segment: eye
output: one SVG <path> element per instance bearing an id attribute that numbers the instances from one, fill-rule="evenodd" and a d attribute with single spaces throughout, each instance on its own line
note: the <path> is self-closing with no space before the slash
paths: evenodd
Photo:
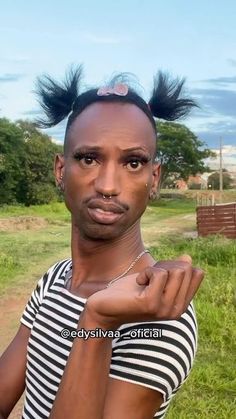
<path id="1" fill-rule="evenodd" d="M 127 166 L 127 169 L 131 171 L 134 171 L 140 169 L 143 165 L 143 163 L 139 160 L 138 159 L 134 159 L 134 160 L 129 161 L 126 166 Z"/>
<path id="2" fill-rule="evenodd" d="M 91 165 L 89 166 L 96 164 L 96 162 L 94 158 L 89 156 L 87 156 L 83 157 L 80 161 L 81 161 L 86 165 Z"/>
<path id="3" fill-rule="evenodd" d="M 96 156 L 90 154 L 80 153 L 76 153 L 74 157 L 75 159 L 79 161 L 81 165 L 86 167 L 87 166 L 96 166 L 98 162 L 97 161 Z"/>
<path id="4" fill-rule="evenodd" d="M 145 165 L 150 161 L 150 158 L 145 156 L 134 156 L 132 157 L 127 159 L 126 164 L 127 169 L 130 171 L 138 171 Z"/>

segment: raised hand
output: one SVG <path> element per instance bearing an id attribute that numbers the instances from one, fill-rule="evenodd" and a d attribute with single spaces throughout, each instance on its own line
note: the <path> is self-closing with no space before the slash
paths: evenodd
<path id="1" fill-rule="evenodd" d="M 95 320 L 106 328 L 116 328 L 125 323 L 131 322 L 178 319 L 187 308 L 194 295 L 199 287 L 204 275 L 202 269 L 193 268 L 191 257 L 186 254 L 176 260 L 170 261 L 161 261 L 157 263 L 153 267 L 149 267 L 140 273 L 127 276 L 120 279 L 115 282 L 109 287 L 92 295 L 87 301 L 86 309 Z"/>

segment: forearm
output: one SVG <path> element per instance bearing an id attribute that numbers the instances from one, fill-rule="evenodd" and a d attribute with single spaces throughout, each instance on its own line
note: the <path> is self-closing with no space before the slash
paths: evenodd
<path id="1" fill-rule="evenodd" d="M 50 415 L 50 419 L 63 419 L 67 417 L 71 419 L 86 419 L 94 417 L 98 419 L 102 418 L 109 373 L 112 347 L 112 338 L 89 338 L 86 340 L 79 338 L 75 338 L 55 401 Z M 101 326 L 92 321 L 90 317 L 84 313 L 79 322 L 78 329 L 84 328 L 90 330 Z"/>

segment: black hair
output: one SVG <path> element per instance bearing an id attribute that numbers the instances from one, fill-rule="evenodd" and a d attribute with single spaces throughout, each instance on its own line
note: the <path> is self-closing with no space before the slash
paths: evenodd
<path id="1" fill-rule="evenodd" d="M 154 79 L 154 86 L 151 97 L 148 103 L 135 91 L 134 86 L 130 87 L 127 81 L 128 77 L 128 73 L 123 73 L 112 79 L 109 85 L 113 85 L 125 78 L 125 83 L 129 86 L 127 95 L 123 96 L 112 94 L 101 96 L 97 95 L 98 87 L 90 89 L 80 94 L 80 84 L 82 76 L 82 66 L 78 66 L 70 69 L 67 74 L 63 83 L 59 83 L 46 74 L 37 79 L 36 93 L 38 97 L 39 102 L 45 113 L 46 118 L 35 121 L 40 128 L 47 128 L 56 125 L 64 119 L 69 116 L 66 129 L 65 138 L 66 139 L 68 130 L 75 119 L 86 107 L 96 102 L 115 102 L 135 104 L 146 114 L 156 133 L 156 123 L 154 118 L 158 118 L 170 121 L 174 121 L 185 116 L 190 112 L 192 108 L 198 106 L 195 101 L 190 98 L 183 95 L 183 91 L 185 79 L 173 79 L 166 73 L 159 71 Z"/>

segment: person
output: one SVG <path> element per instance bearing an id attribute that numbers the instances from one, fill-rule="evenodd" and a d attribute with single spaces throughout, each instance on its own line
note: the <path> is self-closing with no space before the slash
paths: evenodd
<path id="1" fill-rule="evenodd" d="M 183 256 L 177 261 L 156 261 L 144 246 L 141 235 L 140 220 L 150 199 L 156 192 L 160 175 L 160 165 L 156 160 L 156 125 L 154 117 L 173 120 L 187 114 L 196 103 L 182 95 L 183 80 L 172 80 L 161 71 L 155 80 L 152 96 L 148 104 L 127 82 L 118 77 L 106 86 L 79 92 L 82 68 L 71 69 L 63 85 L 47 76 L 41 77 L 38 82 L 38 94 L 47 118 L 40 121 L 42 127 L 54 126 L 68 116 L 63 154 L 55 157 L 55 170 L 56 182 L 64 193 L 65 203 L 71 214 L 72 236 L 71 244 L 72 257 L 54 264 L 40 279 L 27 304 L 22 316 L 19 331 L 1 358 L 0 367 L 0 418 L 6 418 L 26 388 L 22 418 L 27 419 L 45 418 L 56 419 L 138 419 L 163 418 L 171 400 L 188 376 L 193 364 L 197 346 L 197 324 L 192 299 L 203 278 L 201 269 L 193 268 L 189 256 Z"/>

